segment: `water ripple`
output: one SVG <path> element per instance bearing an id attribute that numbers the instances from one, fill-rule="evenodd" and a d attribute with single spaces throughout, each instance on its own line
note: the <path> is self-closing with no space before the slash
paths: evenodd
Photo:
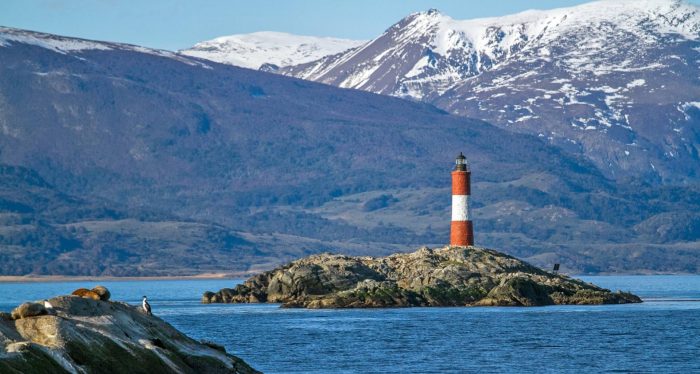
<path id="1" fill-rule="evenodd" d="M 630 290 L 643 296 L 646 302 L 642 304 L 598 306 L 558 306 L 531 308 L 490 308 L 486 307 L 329 310 L 284 309 L 276 305 L 203 305 L 198 302 L 201 291 L 233 286 L 234 281 L 105 282 L 114 298 L 138 304 L 143 293 L 148 294 L 156 314 L 194 338 L 215 341 L 265 373 L 455 373 L 473 372 L 614 373 L 700 372 L 700 360 L 696 352 L 700 344 L 700 277 L 696 276 L 586 277 L 585 279 L 608 288 Z M 77 288 L 75 284 L 48 283 L 44 284 L 0 284 L 0 309 L 6 310 L 27 299 L 38 299 Z"/>

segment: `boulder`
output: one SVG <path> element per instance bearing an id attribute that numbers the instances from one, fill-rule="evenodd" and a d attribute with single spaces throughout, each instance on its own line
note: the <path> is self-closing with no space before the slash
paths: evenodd
<path id="1" fill-rule="evenodd" d="M 257 372 L 240 359 L 227 353 L 223 347 L 214 343 L 201 343 L 186 336 L 158 317 L 146 315 L 140 312 L 140 305 L 134 306 L 124 303 L 72 296 L 60 296 L 49 299 L 60 315 L 37 315 L 27 319 L 27 314 L 40 313 L 42 304 L 26 303 L 15 309 L 20 318 L 11 323 L 0 323 L 0 342 L 5 347 L 4 352 L 0 351 L 0 373 L 238 373 L 245 374 Z"/>
<path id="2" fill-rule="evenodd" d="M 214 297 L 216 295 L 212 292 L 204 292 L 204 295 L 203 293 L 201 301 L 203 304 L 207 304 L 212 302 L 212 297 Z"/>
<path id="3" fill-rule="evenodd" d="M 506 278 L 497 286 L 492 289 L 484 298 L 477 301 L 475 305 L 486 306 L 525 306 L 546 305 L 555 304 L 550 296 L 552 289 L 525 276 L 516 276 L 512 278 Z"/>

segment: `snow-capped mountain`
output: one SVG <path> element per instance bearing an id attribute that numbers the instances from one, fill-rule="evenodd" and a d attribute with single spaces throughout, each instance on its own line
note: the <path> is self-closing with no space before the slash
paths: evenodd
<path id="1" fill-rule="evenodd" d="M 474 206 L 480 244 L 503 248 L 543 266 L 557 261 L 576 271 L 630 271 L 697 272 L 699 268 L 700 212 L 699 183 L 677 186 L 617 183 L 607 180 L 592 164 L 538 139 L 498 128 L 478 120 L 449 115 L 433 106 L 205 61 L 197 58 L 125 44 L 85 40 L 15 29 L 0 29 L 0 272 L 7 274 L 132 275 L 232 271 L 251 271 L 331 248 L 351 254 L 374 255 L 395 251 L 421 243 L 442 243 L 449 234 L 449 161 L 463 149 L 472 163 L 476 190 Z M 101 258 L 104 262 L 85 262 L 84 258 Z"/>
<path id="2" fill-rule="evenodd" d="M 304 36 L 278 32 L 258 32 L 249 34 L 241 34 L 219 37 L 211 40 L 198 43 L 190 49 L 179 51 L 183 54 L 203 58 L 217 62 L 255 69 L 259 69 L 263 65 L 274 68 L 305 63 L 316 60 L 325 56 L 335 54 L 358 47 L 367 41 L 363 41 L 324 37 Z"/>
<path id="3" fill-rule="evenodd" d="M 166 50 L 154 49 L 130 44 L 122 43 L 89 40 L 39 32 L 0 26 L 0 48 L 7 47 L 17 44 L 32 45 L 40 47 L 62 54 L 76 54 L 82 51 L 100 50 L 105 51 L 118 50 L 142 53 L 168 58 L 191 65 L 196 65 L 204 67 L 210 67 L 198 59 L 194 59 Z"/>
<path id="4" fill-rule="evenodd" d="M 611 0 L 594 2 L 574 7 L 542 11 L 529 11 L 504 17 L 459 21 L 434 10 L 412 14 L 389 28 L 382 35 L 358 48 L 307 63 L 281 69 L 281 73 L 334 85 L 429 102 L 456 114 L 484 119 L 502 127 L 543 137 L 565 149 L 585 155 L 610 177 L 641 176 L 651 181 L 677 181 L 700 178 L 700 8 L 678 0 Z"/>

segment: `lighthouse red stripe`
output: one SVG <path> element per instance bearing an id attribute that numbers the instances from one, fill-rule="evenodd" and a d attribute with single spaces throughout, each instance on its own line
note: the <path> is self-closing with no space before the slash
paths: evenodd
<path id="1" fill-rule="evenodd" d="M 470 173 L 466 171 L 452 171 L 452 195 L 470 195 L 470 190 L 469 175 Z"/>
<path id="2" fill-rule="evenodd" d="M 455 246 L 468 246 L 473 245 L 473 226 L 471 221 L 452 221 L 451 226 L 450 245 Z"/>

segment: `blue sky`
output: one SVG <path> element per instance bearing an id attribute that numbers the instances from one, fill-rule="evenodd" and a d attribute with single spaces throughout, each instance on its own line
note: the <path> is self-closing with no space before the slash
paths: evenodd
<path id="1" fill-rule="evenodd" d="M 509 14 L 529 9 L 546 9 L 569 6 L 588 2 L 584 0 L 492 0 L 488 1 L 460 0 L 277 0 L 218 0 L 196 1 L 172 0 L 0 0 L 0 25 L 92 39 L 132 43 L 150 47 L 174 50 L 188 47 L 199 41 L 210 39 L 218 36 L 259 31 L 279 31 L 307 35 L 331 36 L 356 39 L 369 39 L 375 37 L 392 24 L 412 12 L 436 8 L 456 19 L 465 19 Z M 700 4 L 700 0 L 690 0 L 696 4 Z"/>

